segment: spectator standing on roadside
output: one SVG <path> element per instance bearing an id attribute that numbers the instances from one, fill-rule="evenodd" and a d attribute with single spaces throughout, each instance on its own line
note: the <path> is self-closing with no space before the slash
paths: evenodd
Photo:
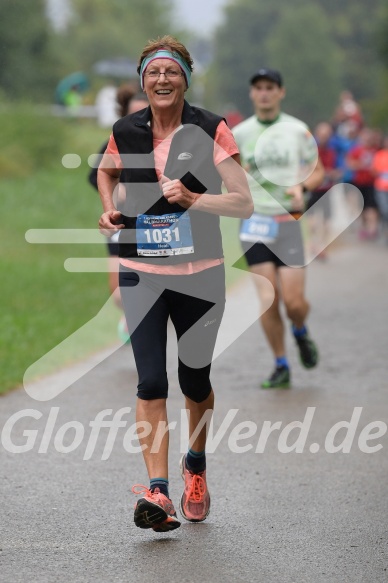
<path id="1" fill-rule="evenodd" d="M 360 132 L 357 145 L 350 149 L 346 157 L 346 164 L 353 173 L 352 183 L 359 189 L 363 197 L 364 205 L 361 215 L 361 227 L 359 231 L 359 238 L 362 240 L 373 240 L 377 238 L 378 232 L 378 221 L 379 217 L 376 199 L 374 191 L 374 184 L 375 178 L 372 167 L 374 156 L 376 152 L 376 137 L 374 132 L 369 128 L 364 127 Z"/>
<path id="2" fill-rule="evenodd" d="M 360 106 L 359 105 L 354 98 L 353 94 L 349 90 L 345 90 L 340 93 L 339 102 L 333 117 L 333 124 L 336 134 L 345 137 L 348 133 L 349 124 L 355 124 L 359 131 L 363 126 L 363 118 Z"/>
<path id="3" fill-rule="evenodd" d="M 380 214 L 382 225 L 383 235 L 388 246 L 388 135 L 385 135 L 381 149 L 375 153 L 372 164 L 372 168 L 375 178 L 374 184 L 376 200 Z"/>
<path id="4" fill-rule="evenodd" d="M 331 209 L 330 190 L 341 176 L 341 172 L 337 167 L 337 161 L 336 152 L 331 143 L 333 132 L 332 126 L 327 122 L 321 122 L 316 126 L 314 134 L 318 147 L 318 154 L 324 168 L 324 178 L 321 184 L 311 192 L 307 204 L 307 210 L 310 210 L 308 221 L 309 239 L 310 253 L 320 259 L 325 259 L 327 255 L 326 250 L 328 243 L 330 228 Z"/>

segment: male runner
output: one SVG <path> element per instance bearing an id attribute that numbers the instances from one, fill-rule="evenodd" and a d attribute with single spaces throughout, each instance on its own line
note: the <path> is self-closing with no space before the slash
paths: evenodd
<path id="1" fill-rule="evenodd" d="M 262 68 L 250 78 L 250 96 L 255 111 L 254 115 L 233 128 L 233 132 L 240 151 L 242 163 L 251 178 L 249 182 L 255 207 L 255 211 L 251 218 L 242 222 L 240 237 L 247 262 L 252 273 L 264 277 L 254 279 L 262 306 L 261 322 L 267 339 L 275 358 L 275 367 L 269 378 L 262 383 L 262 388 L 289 388 L 291 379 L 290 366 L 286 355 L 284 337 L 284 325 L 280 309 L 280 300 L 282 300 L 298 347 L 301 361 L 305 368 L 315 367 L 318 362 L 318 352 L 315 344 L 310 337 L 305 323 L 310 308 L 304 293 L 305 284 L 304 255 L 300 218 L 304 209 L 304 193 L 316 189 L 323 179 L 324 170 L 318 158 L 316 142 L 304 122 L 281 112 L 281 103 L 285 95 L 281 74 L 274 70 Z M 270 281 L 275 291 L 275 300 L 267 282 L 263 278 Z"/>

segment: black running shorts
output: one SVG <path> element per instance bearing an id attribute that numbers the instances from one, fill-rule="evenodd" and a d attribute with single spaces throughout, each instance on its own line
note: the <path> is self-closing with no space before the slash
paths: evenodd
<path id="1" fill-rule="evenodd" d="M 277 240 L 272 243 L 255 243 L 241 242 L 246 260 L 249 266 L 266 262 L 274 263 L 278 267 L 283 267 L 287 266 L 294 267 L 301 267 L 305 265 L 304 248 L 300 222 L 296 220 L 291 220 L 279 223 L 279 230 Z"/>

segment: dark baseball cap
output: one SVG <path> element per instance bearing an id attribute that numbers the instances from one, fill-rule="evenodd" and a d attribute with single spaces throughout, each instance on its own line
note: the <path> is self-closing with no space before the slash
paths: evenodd
<path id="1" fill-rule="evenodd" d="M 281 88 L 283 84 L 282 76 L 278 71 L 266 68 L 261 68 L 251 77 L 250 82 L 251 85 L 255 84 L 258 80 L 263 79 L 267 79 L 275 83 Z"/>

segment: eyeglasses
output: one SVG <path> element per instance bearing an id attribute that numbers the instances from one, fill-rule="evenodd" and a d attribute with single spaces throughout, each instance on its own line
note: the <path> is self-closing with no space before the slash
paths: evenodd
<path id="1" fill-rule="evenodd" d="M 155 70 L 147 70 L 144 74 L 145 77 L 152 79 L 159 79 L 160 75 L 164 75 L 166 79 L 176 79 L 184 75 L 184 73 L 180 71 L 174 70 L 167 70 L 163 72 L 162 72 Z"/>

